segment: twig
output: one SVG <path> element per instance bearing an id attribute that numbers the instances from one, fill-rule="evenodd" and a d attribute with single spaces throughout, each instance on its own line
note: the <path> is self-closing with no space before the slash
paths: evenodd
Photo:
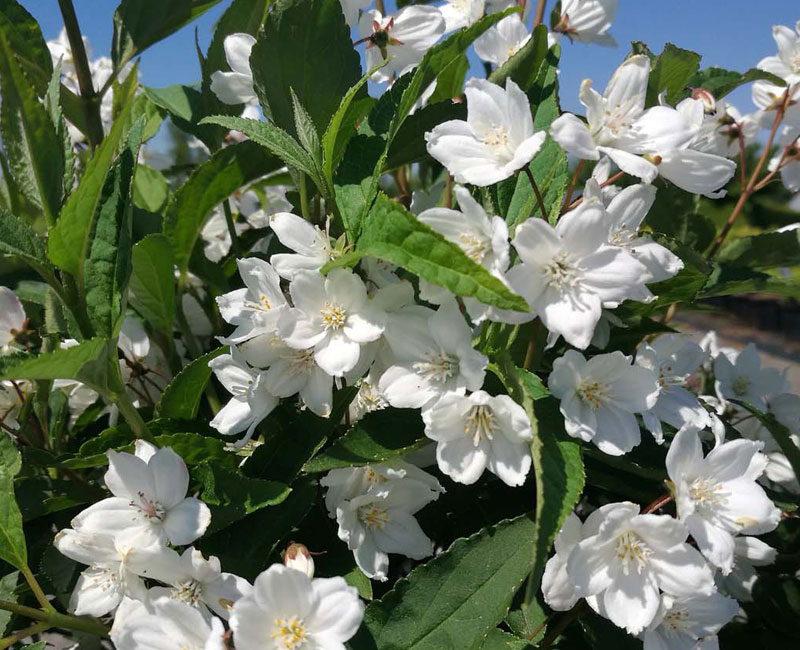
<path id="1" fill-rule="evenodd" d="M 570 624 L 582 614 L 586 606 L 585 601 L 581 601 L 559 618 L 557 623 L 549 630 L 539 647 L 543 650 L 548 649 L 558 635 L 562 633 Z"/>
<path id="2" fill-rule="evenodd" d="M 644 508 L 641 512 L 641 514 L 649 514 L 654 512 L 658 510 L 671 502 L 672 502 L 673 498 L 671 494 L 668 493 L 661 496 Z"/>
<path id="3" fill-rule="evenodd" d="M 586 162 L 584 159 L 581 159 L 577 165 L 569 186 L 564 201 L 561 213 L 565 212 L 571 201 L 577 182 Z"/>
<path id="4" fill-rule="evenodd" d="M 541 194 L 533 176 L 533 175 L 528 166 L 526 166 L 523 168 L 526 173 L 532 187 L 534 193 L 536 197 L 541 214 L 543 219 L 548 220 L 548 216 L 547 212 L 542 195 Z"/>
<path id="5" fill-rule="evenodd" d="M 535 11 L 533 25 L 533 29 L 542 23 L 545 11 L 546 4 L 546 0 L 539 0 Z"/>
<path id="6" fill-rule="evenodd" d="M 769 155 L 770 150 L 779 126 L 782 121 L 791 96 L 788 88 L 784 94 L 783 100 L 777 110 L 767 143 L 746 186 L 743 190 L 735 206 L 722 230 L 714 242 L 708 256 L 713 257 L 721 247 L 750 196 L 755 192 L 759 175 Z"/>
<path id="7" fill-rule="evenodd" d="M 453 178 L 448 172 L 446 176 L 444 195 L 444 207 L 448 208 L 452 208 L 453 182 Z"/>
<path id="8" fill-rule="evenodd" d="M 3 650 L 26 638 L 47 630 L 51 627 L 49 623 L 43 621 L 18 631 L 7 637 L 0 639 L 0 650 Z"/>
<path id="9" fill-rule="evenodd" d="M 223 201 L 223 209 L 227 228 L 231 241 L 231 247 L 236 258 L 241 257 L 241 250 L 238 238 L 229 201 L 228 199 Z"/>
<path id="10" fill-rule="evenodd" d="M 604 182 L 598 186 L 602 189 L 609 185 L 614 183 L 625 175 L 625 172 L 619 171 Z M 562 211 L 562 214 L 566 212 L 570 211 L 575 208 L 582 203 L 584 197 L 580 197 L 568 205 L 566 209 Z"/>
<path id="11" fill-rule="evenodd" d="M 743 189 L 746 185 L 745 141 L 742 125 L 738 123 L 737 124 L 738 137 L 740 153 L 740 184 Z"/>
<path id="12" fill-rule="evenodd" d="M 100 636 L 108 636 L 109 629 L 98 620 L 88 617 L 82 617 L 62 614 L 56 611 L 45 611 L 22 605 L 9 601 L 0 600 L 0 610 L 6 610 L 30 619 L 49 623 L 51 627 L 69 629 L 86 632 Z"/>

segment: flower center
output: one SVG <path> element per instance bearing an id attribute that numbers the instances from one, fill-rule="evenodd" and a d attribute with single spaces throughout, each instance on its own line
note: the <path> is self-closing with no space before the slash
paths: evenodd
<path id="1" fill-rule="evenodd" d="M 175 586 L 171 594 L 171 599 L 187 603 L 195 607 L 201 599 L 202 588 L 200 584 L 192 579 Z"/>
<path id="2" fill-rule="evenodd" d="M 463 233 L 459 235 L 459 245 L 468 257 L 476 262 L 480 263 L 486 253 L 487 247 L 485 240 L 472 233 Z"/>
<path id="3" fill-rule="evenodd" d="M 292 372 L 299 374 L 308 372 L 314 366 L 314 352 L 313 348 L 302 350 L 292 350 L 288 352 L 288 359 Z"/>
<path id="4" fill-rule="evenodd" d="M 459 367 L 458 360 L 450 357 L 444 353 L 428 353 L 427 360 L 414 363 L 413 367 L 416 372 L 428 380 L 436 382 L 444 383 L 458 373 Z"/>
<path id="5" fill-rule="evenodd" d="M 696 479 L 689 487 L 689 494 L 692 500 L 696 502 L 698 506 L 710 507 L 719 505 L 727 500 L 727 495 L 722 491 L 723 487 L 720 483 L 715 483 L 708 479 Z"/>
<path id="6" fill-rule="evenodd" d="M 744 376 L 738 376 L 733 383 L 732 388 L 734 392 L 737 396 L 743 396 L 747 394 L 750 389 L 751 383 L 750 379 Z"/>
<path id="7" fill-rule="evenodd" d="M 347 316 L 346 311 L 341 307 L 326 301 L 324 306 L 320 311 L 322 318 L 322 323 L 326 330 L 338 330 L 344 326 Z"/>
<path id="8" fill-rule="evenodd" d="M 356 406 L 358 411 L 362 413 L 368 413 L 384 409 L 389 405 L 376 387 L 368 382 L 364 381 L 361 385 L 358 393 L 356 397 Z"/>
<path id="9" fill-rule="evenodd" d="M 580 383 L 576 391 L 579 397 L 585 402 L 589 404 L 594 408 L 599 408 L 608 396 L 608 385 L 599 382 L 586 380 Z"/>
<path id="10" fill-rule="evenodd" d="M 637 97 L 631 97 L 612 109 L 606 109 L 604 112 L 604 118 L 601 127 L 606 129 L 610 133 L 612 137 L 616 137 L 630 129 L 633 122 L 639 115 L 640 112 L 637 105 Z"/>
<path id="11" fill-rule="evenodd" d="M 493 433 L 496 423 L 493 411 L 489 406 L 483 405 L 473 406 L 467 418 L 465 429 L 465 434 L 472 437 L 474 446 L 477 447 L 480 443 L 482 439 L 493 440 Z"/>
<path id="12" fill-rule="evenodd" d="M 664 615 L 663 623 L 672 633 L 681 633 L 693 623 L 689 618 L 689 612 L 685 610 L 673 610 Z"/>
<path id="13" fill-rule="evenodd" d="M 482 140 L 484 144 L 495 149 L 508 147 L 509 135 L 507 129 L 501 125 L 494 125 L 484 132 Z"/>
<path id="14" fill-rule="evenodd" d="M 366 526 L 372 530 L 376 530 L 380 531 L 390 520 L 386 509 L 380 508 L 371 504 L 370 506 L 362 506 L 358 511 L 359 518 Z"/>
<path id="15" fill-rule="evenodd" d="M 566 287 L 570 287 L 574 286 L 578 273 L 578 268 L 566 252 L 560 252 L 553 256 L 550 262 L 544 269 L 544 274 L 546 279 L 549 284 L 558 290 L 562 290 Z"/>
<path id="16" fill-rule="evenodd" d="M 307 637 L 302 619 L 295 617 L 287 619 L 276 618 L 274 624 L 275 630 L 271 636 L 277 643 L 279 647 L 283 647 L 287 650 L 293 650 L 304 645 Z"/>
<path id="17" fill-rule="evenodd" d="M 634 564 L 638 574 L 647 566 L 647 560 L 651 553 L 645 542 L 633 531 L 627 531 L 617 538 L 617 558 L 619 558 L 623 566 L 623 570 L 626 575 L 630 572 L 631 564 Z"/>
<path id="18" fill-rule="evenodd" d="M 366 478 L 367 482 L 371 485 L 378 483 L 384 483 L 388 480 L 386 476 L 375 471 L 373 468 L 369 467 L 367 470 L 367 474 Z"/>
<path id="19" fill-rule="evenodd" d="M 136 508 L 141 512 L 150 520 L 164 521 L 163 520 L 166 514 L 166 510 L 162 504 L 158 501 L 148 499 L 141 490 L 138 492 L 139 502 L 131 501 L 129 505 Z"/>

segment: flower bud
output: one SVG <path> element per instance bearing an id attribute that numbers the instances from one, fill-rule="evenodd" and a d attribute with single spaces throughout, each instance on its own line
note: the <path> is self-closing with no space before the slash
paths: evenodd
<path id="1" fill-rule="evenodd" d="M 305 545 L 291 542 L 284 553 L 284 565 L 288 567 L 305 573 L 309 578 L 313 578 L 315 569 L 313 558 Z"/>
<path id="2" fill-rule="evenodd" d="M 695 88 L 692 92 L 692 99 L 698 100 L 702 102 L 704 106 L 704 112 L 707 114 L 713 114 L 716 109 L 716 102 L 713 94 L 709 91 L 702 88 Z"/>

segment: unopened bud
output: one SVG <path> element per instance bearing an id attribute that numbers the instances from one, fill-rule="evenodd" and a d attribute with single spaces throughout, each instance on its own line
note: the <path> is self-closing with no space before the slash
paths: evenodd
<path id="1" fill-rule="evenodd" d="M 288 567 L 305 573 L 309 578 L 313 578 L 315 569 L 313 558 L 305 545 L 297 543 L 291 543 L 284 553 L 284 565 Z"/>
<path id="2" fill-rule="evenodd" d="M 700 88 L 695 88 L 692 92 L 692 98 L 701 101 L 704 106 L 704 112 L 707 114 L 713 114 L 716 110 L 716 102 L 712 93 L 706 89 Z"/>

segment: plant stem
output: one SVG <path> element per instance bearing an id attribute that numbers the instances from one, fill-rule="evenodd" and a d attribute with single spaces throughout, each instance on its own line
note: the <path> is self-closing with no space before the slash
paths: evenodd
<path id="1" fill-rule="evenodd" d="M 743 189 L 738 201 L 719 235 L 716 239 L 708 255 L 711 259 L 718 252 L 736 221 L 748 199 L 756 190 L 759 175 L 767 159 L 778 128 L 782 121 L 791 96 L 788 88 L 779 107 L 778 107 L 768 140 L 747 184 Z"/>
<path id="2" fill-rule="evenodd" d="M 30 619 L 48 623 L 50 627 L 54 627 L 86 632 L 100 636 L 108 636 L 108 628 L 98 620 L 88 617 L 81 617 L 62 614 L 55 611 L 47 612 L 8 601 L 0 600 L 0 609 L 12 612 Z"/>
<path id="3" fill-rule="evenodd" d="M 241 255 L 241 250 L 237 234 L 229 201 L 228 199 L 223 201 L 223 210 L 229 235 L 231 239 L 231 247 L 234 253 L 234 254 L 238 259 Z"/>
<path id="4" fill-rule="evenodd" d="M 523 168 L 526 173 L 532 187 L 534 194 L 535 194 L 542 217 L 546 221 L 548 221 L 548 216 L 547 212 L 542 195 L 541 194 L 533 176 L 533 175 L 528 166 L 526 166 Z"/>
<path id="5" fill-rule="evenodd" d="M 673 498 L 671 494 L 668 493 L 661 496 L 647 506 L 642 510 L 641 514 L 649 514 L 654 512 L 658 510 L 671 502 Z"/>
<path id="6" fill-rule="evenodd" d="M 377 9 L 381 14 L 381 16 L 385 17 L 386 15 L 386 11 L 384 3 L 384 0 L 375 0 L 375 4 Z"/>
<path id="7" fill-rule="evenodd" d="M 577 182 L 586 162 L 584 159 L 581 159 L 577 165 L 569 186 L 565 197 L 561 213 L 565 212 L 571 201 Z"/>
<path id="8" fill-rule="evenodd" d="M 302 217 L 306 220 L 311 222 L 311 214 L 307 186 L 307 179 L 304 173 L 300 172 L 300 182 L 298 188 L 300 197 Z"/>
<path id="9" fill-rule="evenodd" d="M 100 111 L 99 98 L 94 88 L 90 69 L 78 20 L 71 0 L 58 0 L 75 66 L 84 111 L 86 119 L 87 135 L 90 144 L 93 150 L 103 139 L 103 131 Z"/>
<path id="10" fill-rule="evenodd" d="M 533 25 L 533 29 L 539 25 L 543 22 L 544 12 L 545 12 L 546 0 L 539 0 L 535 11 Z"/>
<path id="11" fill-rule="evenodd" d="M 576 619 L 582 614 L 585 608 L 585 601 L 581 600 L 573 608 L 563 614 L 554 626 L 548 630 L 548 632 L 539 647 L 543 650 L 549 648 L 553 641 Z"/>
<path id="12" fill-rule="evenodd" d="M 49 623 L 43 621 L 18 631 L 7 637 L 0 639 L 0 650 L 3 650 L 11 646 L 25 638 L 44 631 L 51 627 Z"/>
<path id="13" fill-rule="evenodd" d="M 746 165 L 745 158 L 746 154 L 745 149 L 745 140 L 742 125 L 737 124 L 738 137 L 740 153 L 740 184 L 743 189 L 746 185 Z"/>
<path id="14" fill-rule="evenodd" d="M 150 439 L 151 436 L 142 417 L 134 406 L 127 392 L 123 391 L 114 395 L 113 400 L 120 413 L 133 432 L 136 438 Z"/>
<path id="15" fill-rule="evenodd" d="M 523 370 L 530 370 L 537 355 L 538 340 L 541 329 L 541 320 L 537 318 L 532 325 L 532 329 L 523 365 Z"/>
<path id="16" fill-rule="evenodd" d="M 624 176 L 626 172 L 619 171 L 604 182 L 599 185 L 601 189 L 615 182 Z M 584 197 L 580 197 L 567 206 L 563 211 L 562 209 L 562 214 L 571 210 L 575 208 L 582 203 Z"/>
<path id="17" fill-rule="evenodd" d="M 40 605 L 45 612 L 55 612 L 55 610 L 49 601 L 38 583 L 38 582 L 30 570 L 27 566 L 20 568 L 20 571 L 23 575 Z"/>
<path id="18" fill-rule="evenodd" d="M 444 193 L 444 207 L 448 208 L 452 208 L 453 182 L 453 177 L 447 172 Z"/>

